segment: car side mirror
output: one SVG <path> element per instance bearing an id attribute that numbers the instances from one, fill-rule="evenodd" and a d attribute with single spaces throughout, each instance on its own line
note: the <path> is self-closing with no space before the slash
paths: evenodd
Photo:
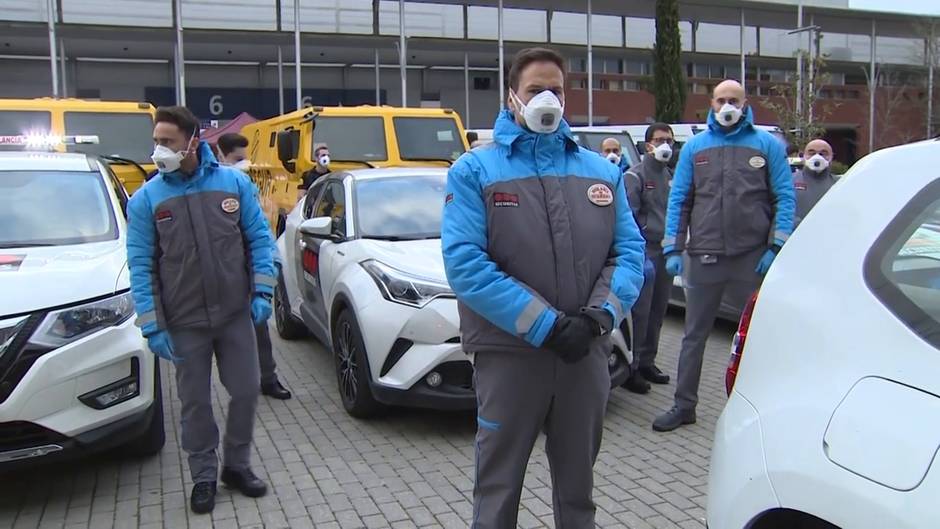
<path id="1" fill-rule="evenodd" d="M 300 134 L 298 130 L 294 129 L 290 129 L 284 131 L 278 132 L 276 137 L 278 158 L 282 165 L 290 172 L 294 172 L 296 168 L 296 160 L 298 155 Z"/>
<path id="2" fill-rule="evenodd" d="M 335 242 L 343 239 L 343 237 L 335 232 L 334 227 L 334 220 L 330 217 L 316 217 L 304 221 L 299 227 L 300 232 L 313 238 L 330 240 Z"/>

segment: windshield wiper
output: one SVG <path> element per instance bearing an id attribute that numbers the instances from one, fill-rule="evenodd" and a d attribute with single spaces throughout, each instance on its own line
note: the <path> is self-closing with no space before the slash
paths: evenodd
<path id="1" fill-rule="evenodd" d="M 374 169 L 378 167 L 370 162 L 362 160 L 340 160 L 338 159 L 333 161 L 343 163 L 357 163 L 365 165 L 367 167 Z"/>
<path id="2" fill-rule="evenodd" d="M 8 244 L 0 244 L 0 250 L 9 249 L 27 248 L 34 247 L 47 247 L 56 246 L 55 244 L 47 243 L 12 243 Z"/>
<path id="3" fill-rule="evenodd" d="M 408 157 L 410 158 L 401 158 L 406 161 L 431 162 L 444 162 L 448 164 L 448 166 L 452 166 L 454 162 L 453 160 L 445 158 L 414 158 Z"/>
<path id="4" fill-rule="evenodd" d="M 408 236 L 386 235 L 363 235 L 359 238 L 370 240 L 391 241 L 395 242 L 404 241 L 412 241 L 432 239 L 439 239 L 441 235 L 423 236 Z"/>

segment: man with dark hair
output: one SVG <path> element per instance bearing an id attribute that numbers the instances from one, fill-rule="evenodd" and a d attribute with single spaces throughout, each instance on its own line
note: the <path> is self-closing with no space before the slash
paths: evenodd
<path id="1" fill-rule="evenodd" d="M 673 133 L 669 124 L 658 122 L 650 125 L 646 130 L 645 143 L 646 154 L 641 162 L 628 170 L 624 176 L 632 211 L 646 241 L 647 266 L 651 270 L 632 312 L 634 339 L 634 356 L 635 370 L 624 384 L 625 388 L 635 393 L 646 394 L 650 389 L 649 383 L 668 384 L 670 378 L 654 364 L 658 349 L 661 329 L 667 308 L 672 279 L 666 272 L 661 243 L 664 235 L 666 210 L 672 173 L 667 165 L 672 157 Z"/>
<path id="2" fill-rule="evenodd" d="M 311 170 L 306 172 L 302 177 L 302 181 L 298 188 L 299 190 L 299 198 L 303 198 L 312 184 L 322 176 L 331 172 L 329 167 L 330 163 L 330 151 L 327 143 L 319 143 L 314 146 L 313 155 L 317 165 Z"/>
<path id="3" fill-rule="evenodd" d="M 219 154 L 219 160 L 221 164 L 233 166 L 240 169 L 245 170 L 250 162 L 247 155 L 247 149 L 249 142 L 247 138 L 237 133 L 226 133 L 219 137 L 217 143 Z"/>
<path id="4" fill-rule="evenodd" d="M 674 406 L 654 420 L 653 430 L 670 431 L 695 422 L 698 391 L 705 347 L 724 295 L 728 295 L 732 303 L 741 308 L 758 286 L 793 229 L 795 201 L 792 179 L 784 145 L 769 133 L 753 126 L 753 110 L 748 106 L 744 87 L 735 80 L 725 80 L 714 88 L 707 129 L 690 139 L 682 149 L 668 200 L 665 235 L 662 242 L 667 272 L 674 276 L 683 273 L 682 251 L 689 254 L 689 267 L 684 278 L 686 297 L 685 332 L 679 358 Z"/>
<path id="5" fill-rule="evenodd" d="M 261 376 L 261 394 L 281 400 L 286 400 L 292 397 L 291 393 L 282 385 L 277 376 L 275 362 L 268 324 L 264 322 L 255 326 Z M 228 133 L 221 136 L 217 143 L 220 156 L 220 162 L 224 165 L 233 166 L 246 172 L 250 162 L 247 158 L 247 149 L 249 142 L 244 136 L 236 133 Z M 276 245 L 271 248 L 277 269 L 281 268 L 280 256 Z"/>
<path id="6" fill-rule="evenodd" d="M 474 131 L 467 131 L 466 133 L 466 137 L 468 144 L 472 146 L 479 138 L 478 133 Z"/>
<path id="7" fill-rule="evenodd" d="M 207 143 L 199 140 L 198 120 L 184 107 L 164 107 L 156 112 L 153 136 L 156 145 L 152 158 L 160 172 L 129 199 L 127 248 L 132 292 L 141 329 L 153 354 L 176 364 L 176 380 L 181 406 L 181 445 L 187 453 L 194 486 L 190 499 L 193 512 L 206 513 L 214 509 L 218 468 L 217 450 L 219 435 L 212 409 L 211 389 L 212 357 L 216 357 L 220 379 L 231 397 L 228 408 L 221 479 L 226 485 L 254 498 L 266 494 L 267 486 L 250 470 L 250 455 L 260 376 L 253 326 L 265 322 L 271 315 L 271 299 L 276 282 L 272 255 L 273 239 L 252 182 L 239 170 L 219 165 Z"/>
<path id="8" fill-rule="evenodd" d="M 473 529 L 515 529 L 526 466 L 536 439 L 543 430 L 553 479 L 555 528 L 594 528 L 593 467 L 600 447 L 610 383 L 608 361 L 612 348 L 609 332 L 619 324 L 636 299 L 642 282 L 643 241 L 630 212 L 621 172 L 597 153 L 578 147 L 562 117 L 565 91 L 564 60 L 553 50 L 534 48 L 519 52 L 510 71 L 509 107 L 500 113 L 494 127 L 494 142 L 463 155 L 449 171 L 442 229 L 443 256 L 448 280 L 458 298 L 463 348 L 474 356 L 475 387 L 478 401 Z"/>

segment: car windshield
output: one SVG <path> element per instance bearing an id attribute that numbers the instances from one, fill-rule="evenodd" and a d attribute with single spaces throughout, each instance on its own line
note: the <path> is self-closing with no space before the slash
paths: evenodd
<path id="1" fill-rule="evenodd" d="M 450 118 L 395 117 L 393 121 L 401 158 L 405 160 L 440 160 L 453 161 L 460 157 L 465 151 L 465 146 L 455 120 Z"/>
<path id="2" fill-rule="evenodd" d="M 370 179 L 357 182 L 355 195 L 358 226 L 358 233 L 365 238 L 374 238 L 400 240 L 439 238 L 441 229 L 442 206 L 444 202 L 446 183 L 446 176 L 442 174 Z"/>
<path id="3" fill-rule="evenodd" d="M 630 157 L 630 166 L 640 162 L 633 147 L 632 149 L 633 139 L 626 133 L 613 133 L 590 132 L 578 131 L 573 133 L 575 141 L 581 146 L 601 154 L 602 150 L 601 145 L 603 141 L 608 138 L 615 138 L 621 143 L 623 153 Z"/>
<path id="4" fill-rule="evenodd" d="M 388 159 L 385 133 L 383 119 L 379 117 L 338 117 L 320 116 L 316 118 L 311 153 L 315 150 L 317 145 L 322 143 L 328 145 L 331 161 L 359 161 L 363 162 L 384 161 Z"/>
<path id="5" fill-rule="evenodd" d="M 71 245 L 117 239 L 117 228 L 114 214 L 104 181 L 98 172 L 58 171 L 0 171 L 0 249 L 39 246 Z"/>
<path id="6" fill-rule="evenodd" d="M 67 151 L 106 156 L 116 156 L 140 163 L 151 163 L 150 157 L 153 149 L 152 135 L 154 126 L 152 116 L 148 113 L 79 112 L 64 112 L 65 135 L 95 135 L 100 140 L 98 144 L 67 145 Z"/>
<path id="7" fill-rule="evenodd" d="M 0 111 L 0 136 L 15 136 L 35 134 L 48 134 L 51 128 L 51 114 L 47 111 Z M 23 147 L 19 145 L 0 145 L 0 151 L 22 151 Z"/>

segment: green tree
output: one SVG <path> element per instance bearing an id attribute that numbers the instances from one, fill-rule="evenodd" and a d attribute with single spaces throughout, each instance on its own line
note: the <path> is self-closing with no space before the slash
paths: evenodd
<path id="1" fill-rule="evenodd" d="M 783 131 L 789 144 L 796 146 L 801 152 L 809 141 L 823 136 L 826 131 L 822 125 L 838 105 L 838 103 L 826 101 L 820 97 L 823 86 L 828 84 L 831 76 L 824 72 L 826 62 L 824 56 L 819 55 L 812 57 L 805 51 L 800 50 L 805 72 L 796 72 L 785 81 L 771 87 L 770 97 L 760 102 L 762 106 L 772 111 L 777 116 L 777 124 Z M 810 69 L 815 73 L 811 79 L 808 73 Z M 799 98 L 800 105 L 796 105 Z M 796 97 L 799 92 L 801 97 Z"/>
<path id="2" fill-rule="evenodd" d="M 656 0 L 656 40 L 653 52 L 654 60 L 653 93 L 655 97 L 655 118 L 666 123 L 682 123 L 687 93 L 687 88 L 682 69 L 681 54 L 681 36 L 679 28 L 679 19 L 678 0 Z"/>

